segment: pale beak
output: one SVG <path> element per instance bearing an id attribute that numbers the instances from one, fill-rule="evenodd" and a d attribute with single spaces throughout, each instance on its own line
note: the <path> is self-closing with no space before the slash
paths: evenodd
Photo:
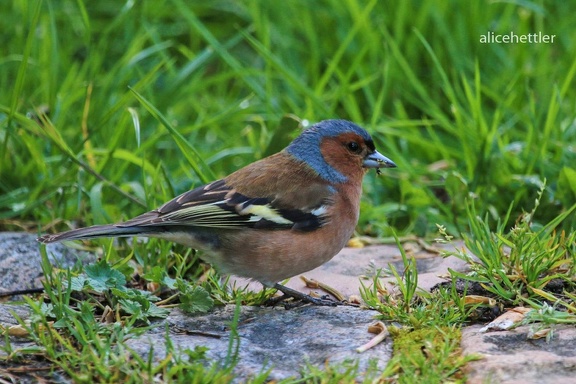
<path id="1" fill-rule="evenodd" d="M 393 168 L 397 166 L 393 161 L 381 154 L 376 150 L 365 157 L 363 163 L 363 167 L 368 168 Z"/>

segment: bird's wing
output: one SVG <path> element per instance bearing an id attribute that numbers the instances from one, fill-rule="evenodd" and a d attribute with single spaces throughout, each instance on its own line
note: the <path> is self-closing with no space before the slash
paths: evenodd
<path id="1" fill-rule="evenodd" d="M 265 197 L 252 197 L 243 195 L 229 185 L 222 179 L 187 192 L 166 203 L 156 210 L 147 213 L 117 225 L 121 227 L 127 226 L 152 226 L 163 225 L 193 226 L 226 229 L 256 228 L 261 229 L 295 229 L 305 231 L 314 230 L 322 226 L 327 218 L 327 207 L 331 200 L 319 196 L 317 203 L 303 209 L 288 206 L 281 200 L 272 195 Z"/>

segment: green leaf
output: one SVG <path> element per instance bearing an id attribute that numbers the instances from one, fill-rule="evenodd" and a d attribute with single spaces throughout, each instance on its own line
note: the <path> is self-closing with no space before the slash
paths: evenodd
<path id="1" fill-rule="evenodd" d="M 44 316 L 49 317 L 55 318 L 56 316 L 54 312 L 54 305 L 50 303 L 43 303 L 45 302 L 41 303 L 40 308 L 41 312 Z"/>
<path id="2" fill-rule="evenodd" d="M 181 279 L 177 279 L 176 287 L 181 291 L 180 298 L 181 302 L 180 307 L 185 313 L 207 312 L 214 306 L 214 302 L 207 290 L 199 286 L 193 286 Z"/>
<path id="3" fill-rule="evenodd" d="M 159 297 L 155 295 L 148 291 L 140 290 L 132 288 L 128 289 L 125 288 L 123 289 L 112 288 L 111 291 L 112 294 L 119 298 L 126 299 L 135 300 L 141 302 L 149 302 L 160 301 Z"/>
<path id="4" fill-rule="evenodd" d="M 160 308 L 151 301 L 157 301 L 160 299 L 149 292 L 135 289 L 128 289 L 124 291 L 120 291 L 116 289 L 112 289 L 112 294 L 120 296 L 119 302 L 121 306 L 122 310 L 132 315 L 135 319 L 148 322 L 148 318 L 154 317 L 155 318 L 165 318 L 170 312 L 166 309 Z"/>
<path id="5" fill-rule="evenodd" d="M 162 284 L 166 286 L 171 289 L 175 289 L 176 285 L 176 280 L 170 277 L 167 272 L 165 268 L 161 266 L 155 266 L 142 276 L 149 281 Z"/>
<path id="6" fill-rule="evenodd" d="M 97 263 L 87 266 L 85 270 L 86 279 L 83 284 L 84 287 L 88 286 L 95 291 L 101 293 L 109 289 L 114 288 L 121 290 L 125 290 L 126 279 L 124 275 L 118 271 L 113 269 L 107 264 L 105 260 L 102 260 Z"/>
<path id="7" fill-rule="evenodd" d="M 72 290 L 78 292 L 83 291 L 87 284 L 87 280 L 88 280 L 84 273 L 83 275 L 76 276 L 71 278 L 70 285 Z"/>

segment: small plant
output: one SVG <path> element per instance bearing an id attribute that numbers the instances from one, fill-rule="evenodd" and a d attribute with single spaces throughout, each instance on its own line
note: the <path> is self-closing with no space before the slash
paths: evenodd
<path id="1" fill-rule="evenodd" d="M 472 355 L 462 356 L 460 348 L 461 331 L 457 326 L 445 327 L 429 327 L 416 330 L 403 329 L 398 331 L 394 338 L 394 354 L 388 365 L 387 370 L 395 373 L 394 377 L 398 383 L 407 383 L 424 382 L 428 383 L 465 382 L 463 369 L 467 362 L 479 359 L 479 356 Z"/>
<path id="2" fill-rule="evenodd" d="M 494 232 L 490 230 L 488 217 L 478 218 L 473 204 L 468 205 L 468 216 L 471 234 L 463 236 L 467 248 L 471 254 L 464 249 L 453 252 L 446 253 L 460 258 L 468 263 L 472 271 L 466 274 L 451 270 L 451 275 L 456 278 L 480 283 L 484 289 L 496 297 L 515 305 L 531 300 L 550 300 L 540 294 L 553 284 L 559 294 L 574 288 L 573 276 L 576 272 L 576 231 L 567 234 L 563 231 L 556 232 L 557 227 L 576 210 L 576 204 L 545 225 L 539 228 L 532 220 L 541 200 L 544 186 L 538 194 L 533 210 L 520 216 L 514 227 L 507 232 L 503 223 L 508 221 L 511 208 L 503 220 L 499 221 Z"/>
<path id="3" fill-rule="evenodd" d="M 418 290 L 418 273 L 415 260 L 408 257 L 397 237 L 395 238 L 401 254 L 404 268 L 400 274 L 394 265 L 389 265 L 390 274 L 394 277 L 393 285 L 397 288 L 392 292 L 381 284 L 382 269 L 378 270 L 372 280 L 372 285 L 367 287 L 361 279 L 361 296 L 366 305 L 379 311 L 383 319 L 394 321 L 416 328 L 432 325 L 448 325 L 459 324 L 465 321 L 473 308 L 464 306 L 464 301 L 458 294 L 454 286 L 450 287 L 441 287 L 432 293 Z"/>
<path id="4" fill-rule="evenodd" d="M 286 382 L 291 384 L 306 383 L 322 384 L 325 383 L 369 383 L 380 382 L 376 379 L 378 376 L 377 360 L 372 360 L 367 368 L 361 375 L 359 372 L 358 362 L 351 359 L 338 363 L 327 364 L 320 369 L 309 363 L 301 372 L 302 378 Z"/>
<path id="5" fill-rule="evenodd" d="M 236 330 L 239 319 L 240 295 L 237 296 L 236 311 L 230 325 L 231 332 L 228 355 L 224 362 L 209 361 L 205 356 L 206 348 L 198 348 L 184 352 L 175 350 L 167 325 L 164 346 L 164 358 L 158 361 L 154 358 L 154 345 L 145 354 L 137 353 L 128 346 L 126 341 L 154 327 L 150 320 L 166 317 L 169 311 L 156 305 L 161 300 L 150 292 L 128 287 L 126 276 L 104 260 L 88 266 L 82 273 L 58 270 L 51 265 L 43 248 L 43 268 L 46 279 L 44 283 L 45 295 L 38 300 L 25 298 L 32 312 L 29 321 L 20 320 L 20 324 L 30 339 L 40 347 L 14 351 L 9 342 L 3 347 L 8 356 L 3 360 L 18 361 L 33 353 L 40 359 L 44 358 L 53 372 L 64 373 L 74 382 L 159 382 L 226 383 L 234 378 L 233 370 L 238 361 L 239 336 Z M 214 303 L 207 290 L 200 286 L 186 283 L 180 278 L 173 279 L 154 267 L 146 276 L 177 290 L 183 310 L 198 312 L 212 307 Z M 253 377 L 255 382 L 264 382 L 266 371 Z"/>
<path id="6" fill-rule="evenodd" d="M 394 322 L 388 329 L 394 340 L 394 354 L 382 376 L 395 382 L 441 382 L 462 380 L 463 376 L 461 368 L 469 361 L 474 360 L 475 356 L 460 356 L 459 346 L 460 336 L 459 326 L 466 321 L 476 306 L 467 306 L 453 284 L 449 287 L 440 287 L 432 292 L 426 292 L 417 288 L 418 277 L 415 258 L 409 258 L 396 236 L 396 241 L 401 253 L 404 268 L 401 274 L 393 265 L 389 265 L 390 274 L 394 277 L 393 284 L 397 289 L 391 292 L 381 284 L 382 269 L 378 270 L 372 280 L 372 284 L 369 288 L 362 283 L 361 295 L 366 305 L 379 311 L 382 319 Z"/>

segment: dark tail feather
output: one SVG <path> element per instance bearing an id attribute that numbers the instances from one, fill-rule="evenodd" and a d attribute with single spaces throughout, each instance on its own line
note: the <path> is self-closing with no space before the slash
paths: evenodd
<path id="1" fill-rule="evenodd" d="M 134 226 L 128 227 L 121 227 L 114 225 L 101 225 L 97 226 L 93 226 L 84 228 L 75 229 L 60 233 L 43 235 L 38 238 L 37 241 L 45 244 L 55 242 L 96 238 L 105 237 L 118 237 L 135 236 L 158 231 L 151 227 Z"/>

